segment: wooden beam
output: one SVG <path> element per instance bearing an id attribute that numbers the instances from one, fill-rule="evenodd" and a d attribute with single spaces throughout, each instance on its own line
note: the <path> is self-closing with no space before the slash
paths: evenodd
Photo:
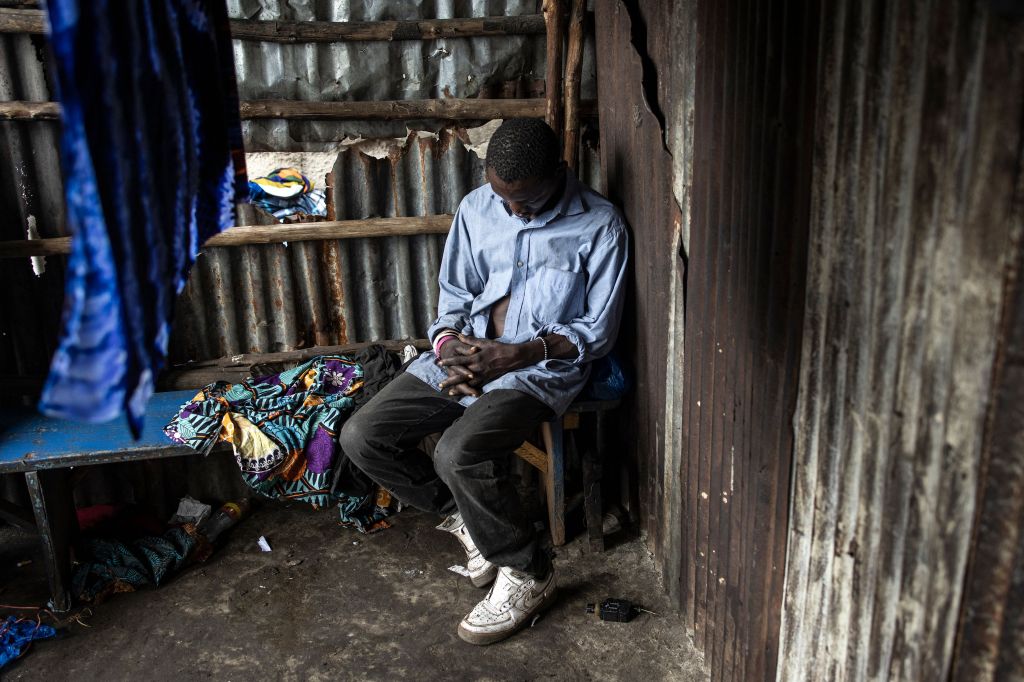
<path id="1" fill-rule="evenodd" d="M 563 129 L 562 92 L 562 72 L 563 30 L 564 20 L 561 0 L 544 0 L 543 13 L 547 28 L 546 41 L 546 68 L 545 89 L 547 106 L 545 117 L 561 142 Z"/>
<path id="2" fill-rule="evenodd" d="M 545 32 L 545 21 L 541 14 L 445 19 L 357 22 L 231 20 L 231 38 L 242 40 L 288 43 L 418 40 L 449 38 L 518 35 L 539 35 Z M 32 9 L 0 9 L 0 33 L 41 34 L 45 32 L 44 11 Z"/>
<path id="3" fill-rule="evenodd" d="M 55 102 L 2 101 L 0 105 L 0 120 L 60 120 L 60 104 Z"/>
<path id="4" fill-rule="evenodd" d="M 306 223 L 242 226 L 235 226 L 215 235 L 205 242 L 203 248 L 272 243 L 376 237 L 408 236 L 430 234 L 447 234 L 454 216 L 447 214 L 438 215 L 382 218 Z M 71 252 L 71 237 L 47 238 L 49 239 L 0 241 L 0 259 L 38 256 L 65 255 Z"/>
<path id="5" fill-rule="evenodd" d="M 241 119 L 338 120 L 398 120 L 421 119 L 460 120 L 488 120 L 518 117 L 545 117 L 551 103 L 539 98 L 515 99 L 453 99 L 329 102 L 282 100 L 254 100 L 240 102 Z M 60 120 L 60 105 L 56 102 L 0 101 L 0 120 Z M 588 100 L 579 104 L 580 117 L 595 117 L 597 113 L 596 102 Z"/>
<path id="6" fill-rule="evenodd" d="M 454 216 L 447 214 L 438 215 L 363 219 L 325 222 L 232 227 L 212 237 L 205 243 L 203 248 L 255 244 L 279 243 L 289 241 L 305 241 L 379 237 L 406 236 L 430 234 L 447 234 Z"/>
<path id="7" fill-rule="evenodd" d="M 39 256 L 46 256 L 65 255 L 71 252 L 71 237 L 50 238 L 27 240 L 16 240 L 0 241 L 0 258 L 17 258 Z"/>
<path id="8" fill-rule="evenodd" d="M 430 340 L 424 339 L 404 339 L 358 343 L 341 346 L 316 346 L 304 349 L 271 353 L 250 353 L 204 361 L 188 363 L 167 368 L 161 374 L 157 382 L 159 390 L 185 390 L 200 387 L 216 381 L 238 382 L 249 376 L 254 365 L 260 365 L 282 363 L 290 365 L 297 365 L 319 355 L 330 355 L 334 354 L 353 355 L 371 345 L 379 344 L 392 351 L 399 352 L 407 345 L 412 345 L 422 352 L 431 348 Z"/>
<path id="9" fill-rule="evenodd" d="M 569 19 L 568 42 L 565 70 L 564 105 L 565 124 L 563 158 L 571 169 L 578 170 L 580 136 L 579 135 L 580 126 L 579 119 L 580 89 L 582 73 L 582 62 L 584 42 L 584 22 L 586 11 L 586 0 L 572 0 L 571 14 Z"/>
<path id="10" fill-rule="evenodd" d="M 453 99 L 370 101 L 324 101 L 258 100 L 242 101 L 239 108 L 241 119 L 338 120 L 397 120 L 420 119 L 470 120 L 486 120 L 517 117 L 542 117 L 546 113 L 545 101 L 539 98 L 527 99 Z M 58 120 L 60 116 L 60 104 L 55 102 L 0 101 L 0 120 Z"/>
<path id="11" fill-rule="evenodd" d="M 2 8 L 0 12 L 0 33 L 35 34 L 43 34 L 45 30 L 44 12 L 36 9 L 14 9 Z"/>
<path id="12" fill-rule="evenodd" d="M 545 24 L 542 15 L 521 15 L 472 18 L 361 22 L 295 21 L 261 21 L 233 20 L 230 25 L 233 39 L 289 43 L 364 41 L 425 40 L 450 38 L 516 35 L 539 35 L 545 32 Z"/>
<path id="13" fill-rule="evenodd" d="M 320 101 L 258 100 L 241 102 L 240 111 L 242 119 L 337 120 L 349 119 L 364 120 L 372 119 L 395 120 L 420 119 L 483 120 L 517 117 L 543 117 L 546 103 L 541 99 L 480 99 L 474 98 L 460 99 L 445 99 L 372 101 Z"/>

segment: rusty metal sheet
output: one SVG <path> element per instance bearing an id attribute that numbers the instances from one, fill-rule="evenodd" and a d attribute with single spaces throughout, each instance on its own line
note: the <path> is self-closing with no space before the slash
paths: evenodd
<path id="1" fill-rule="evenodd" d="M 639 3 L 639 7 L 611 0 L 597 3 L 599 85 L 602 157 L 612 197 L 622 204 L 634 232 L 634 315 L 630 329 L 638 379 L 629 438 L 639 474 L 641 517 L 661 566 L 691 623 L 714 680 L 770 679 L 774 675 L 779 631 L 792 432 L 790 425 L 796 402 L 804 294 L 817 17 L 797 3 Z"/>
<path id="2" fill-rule="evenodd" d="M 949 679 L 960 612 L 974 625 L 966 632 L 982 650 L 963 649 L 960 680 L 1019 679 L 1021 668 L 1008 675 L 1002 665 L 1020 659 L 1012 644 L 1020 641 L 1020 597 L 1007 582 L 1019 559 L 1004 533 L 1020 533 L 1018 453 L 991 451 L 991 465 L 1005 466 L 1006 481 L 986 481 L 982 469 L 983 437 L 999 338 L 1004 276 L 1010 256 L 1019 253 L 1022 151 L 1024 36 L 1021 17 L 1000 16 L 997 3 L 942 0 L 930 3 L 829 3 L 823 17 L 817 108 L 805 333 L 797 415 L 779 679 Z M 994 506 L 983 512 L 976 557 L 993 565 L 980 565 L 965 599 L 964 585 L 981 486 Z M 999 522 L 997 509 L 1007 496 L 1017 498 Z"/>

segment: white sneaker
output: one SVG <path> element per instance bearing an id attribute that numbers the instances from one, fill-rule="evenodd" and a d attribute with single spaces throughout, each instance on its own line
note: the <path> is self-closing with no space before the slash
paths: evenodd
<path id="1" fill-rule="evenodd" d="M 466 528 L 460 513 L 456 513 L 446 518 L 444 522 L 435 528 L 451 533 L 458 539 L 465 549 L 467 556 L 467 568 L 471 582 L 476 587 L 484 587 L 493 581 L 498 571 L 498 567 L 485 559 L 473 541 Z"/>
<path id="2" fill-rule="evenodd" d="M 488 595 L 463 619 L 458 628 L 459 637 L 467 642 L 478 645 L 490 644 L 504 639 L 530 623 L 531 619 L 553 603 L 556 593 L 553 566 L 546 578 L 540 581 L 529 575 L 507 567 L 501 567 Z"/>

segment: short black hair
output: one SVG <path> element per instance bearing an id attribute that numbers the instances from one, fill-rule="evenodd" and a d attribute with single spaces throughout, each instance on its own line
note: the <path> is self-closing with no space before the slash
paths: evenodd
<path id="1" fill-rule="evenodd" d="M 487 148 L 486 164 L 503 182 L 512 182 L 534 178 L 546 179 L 554 175 L 562 161 L 559 141 L 554 131 L 544 120 L 536 118 L 511 118 L 505 120 L 492 135 Z"/>

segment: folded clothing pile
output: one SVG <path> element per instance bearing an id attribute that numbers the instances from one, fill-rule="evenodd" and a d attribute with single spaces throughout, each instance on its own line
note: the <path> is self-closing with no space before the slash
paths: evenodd
<path id="1" fill-rule="evenodd" d="M 323 217 L 327 215 L 325 190 L 313 189 L 313 183 L 296 168 L 281 168 L 273 171 L 266 176 L 249 181 L 250 201 L 282 222 L 288 217 L 294 215 L 302 215 Z"/>

